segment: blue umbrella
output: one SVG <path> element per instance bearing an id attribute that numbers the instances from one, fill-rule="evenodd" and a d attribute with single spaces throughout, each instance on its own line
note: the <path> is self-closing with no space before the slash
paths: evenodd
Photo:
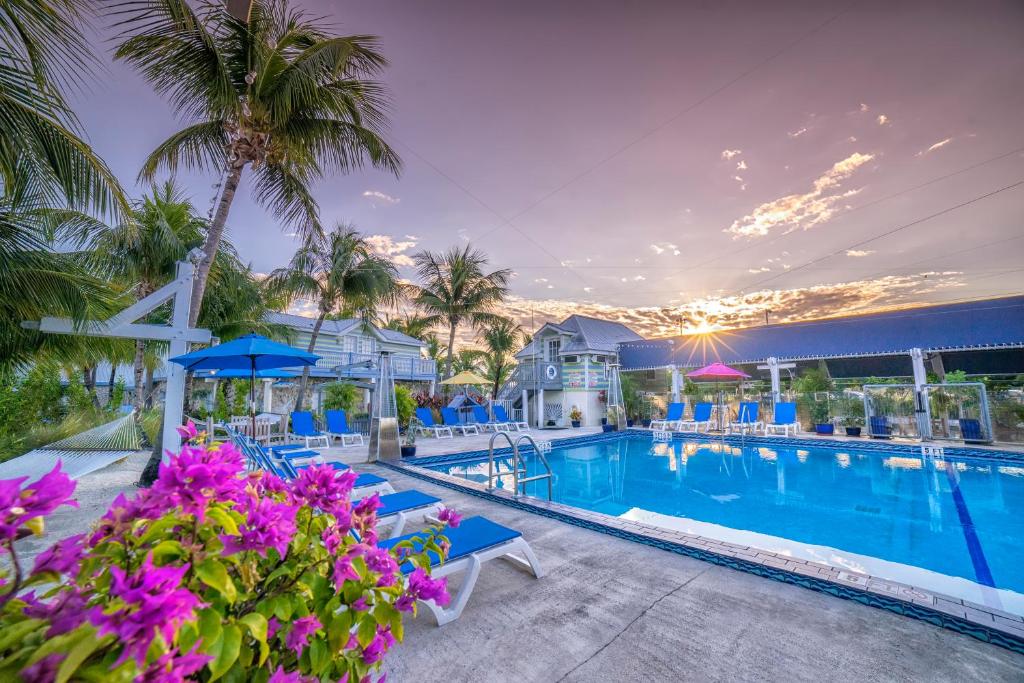
<path id="1" fill-rule="evenodd" d="M 251 371 L 238 369 L 228 369 L 224 370 L 210 370 L 209 374 L 197 372 L 195 376 L 207 379 L 250 379 L 253 377 Z M 285 370 L 273 369 L 265 369 L 263 370 L 257 370 L 255 374 L 255 379 L 285 379 L 298 377 L 298 373 Z"/>
<path id="2" fill-rule="evenodd" d="M 254 388 L 257 372 L 279 368 L 315 365 L 320 356 L 272 341 L 260 335 L 250 334 L 226 343 L 201 349 L 168 360 L 183 366 L 187 370 L 225 370 L 248 371 L 251 382 L 250 389 L 250 405 L 253 433 L 255 434 Z"/>

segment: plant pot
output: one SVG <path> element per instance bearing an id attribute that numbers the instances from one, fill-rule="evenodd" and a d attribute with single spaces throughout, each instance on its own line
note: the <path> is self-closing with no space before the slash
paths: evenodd
<path id="1" fill-rule="evenodd" d="M 555 421 L 551 420 L 548 420 L 545 426 L 550 427 L 555 427 L 556 425 Z"/>
<path id="2" fill-rule="evenodd" d="M 847 436 L 854 437 L 860 437 L 862 428 L 858 426 L 859 427 L 846 427 L 845 430 Z"/>
<path id="3" fill-rule="evenodd" d="M 574 428 L 579 428 L 581 424 L 581 422 L 577 420 L 572 420 L 570 425 Z"/>
<path id="4" fill-rule="evenodd" d="M 651 423 L 651 419 L 643 419 L 642 422 L 642 426 L 645 428 L 649 428 Z"/>
<path id="5" fill-rule="evenodd" d="M 608 418 L 605 417 L 601 418 L 601 424 L 602 426 L 606 426 L 607 424 L 607 419 Z"/>
<path id="6" fill-rule="evenodd" d="M 627 426 L 628 428 L 632 428 L 634 424 L 634 421 L 631 419 L 627 419 Z"/>
<path id="7" fill-rule="evenodd" d="M 820 435 L 830 435 L 834 434 L 834 425 L 830 424 L 816 424 L 815 429 L 816 433 Z"/>
<path id="8" fill-rule="evenodd" d="M 400 445 L 401 457 L 406 458 L 410 458 L 415 456 L 416 452 L 416 445 Z"/>
<path id="9" fill-rule="evenodd" d="M 616 425 L 612 424 L 611 425 L 607 424 L 603 424 L 602 427 L 602 431 L 605 433 L 612 432 L 616 431 Z"/>

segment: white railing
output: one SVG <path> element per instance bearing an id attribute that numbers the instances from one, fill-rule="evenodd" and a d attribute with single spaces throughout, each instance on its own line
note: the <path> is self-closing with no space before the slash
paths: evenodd
<path id="1" fill-rule="evenodd" d="M 314 352 L 321 357 L 317 362 L 315 367 L 328 370 L 332 370 L 339 366 L 348 366 L 340 371 L 341 376 L 358 375 L 372 376 L 376 372 L 374 368 L 378 359 L 378 354 L 318 350 Z M 400 378 L 407 377 L 416 377 L 429 378 L 436 375 L 436 365 L 435 361 L 402 354 L 391 354 L 391 367 L 393 374 Z M 369 368 L 351 367 L 359 364 L 370 364 Z"/>

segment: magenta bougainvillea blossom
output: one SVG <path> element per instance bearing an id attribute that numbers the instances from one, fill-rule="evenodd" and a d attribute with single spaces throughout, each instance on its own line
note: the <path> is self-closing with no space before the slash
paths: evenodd
<path id="1" fill-rule="evenodd" d="M 432 578 L 428 569 L 447 545 L 443 525 L 457 526 L 459 514 L 442 510 L 443 524 L 427 528 L 417 540 L 389 549 L 377 546 L 378 495 L 351 501 L 355 473 L 324 465 L 308 467 L 292 482 L 263 471 L 245 471 L 245 455 L 232 444 L 186 444 L 163 464 L 156 484 L 131 496 L 119 495 L 88 533 L 61 539 L 35 557 L 30 571 L 21 571 L 15 538 L 43 531 L 42 519 L 61 505 L 73 505 L 74 482 L 58 467 L 31 484 L 25 478 L 0 481 L 0 545 L 11 569 L 0 564 L 0 633 L 17 635 L 0 640 L 0 662 L 24 681 L 51 681 L 60 676 L 104 681 L 114 667 L 119 680 L 155 683 L 177 683 L 188 680 L 268 680 L 273 683 L 332 681 L 368 683 L 399 637 L 403 615 L 415 611 L 417 601 L 450 602 L 445 580 Z M 191 422 L 179 431 L 189 443 L 198 436 Z M 44 656 L 32 656 L 44 643 L 51 643 Z M 93 649 L 74 650 L 77 643 L 88 643 Z"/>

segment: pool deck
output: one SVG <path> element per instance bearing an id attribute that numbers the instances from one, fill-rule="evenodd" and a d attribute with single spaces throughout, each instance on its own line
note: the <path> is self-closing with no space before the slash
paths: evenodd
<path id="1" fill-rule="evenodd" d="M 399 491 L 413 487 L 440 497 L 466 515 L 483 515 L 521 531 L 538 556 L 546 574 L 540 581 L 510 564 L 496 560 L 486 564 L 464 613 L 458 621 L 438 628 L 427 609 L 407 623 L 405 641 L 387 656 L 385 667 L 391 682 L 509 681 L 652 681 L 685 680 L 773 681 L 1015 681 L 1024 680 L 1024 655 L 912 618 L 576 526 L 448 488 L 378 465 L 366 465 L 366 447 L 330 448 L 326 456 L 387 477 Z M 147 455 L 142 455 L 81 478 L 77 495 L 83 509 L 61 508 L 48 522 L 47 542 L 86 530 L 120 491 L 131 492 Z M 489 435 L 440 440 L 420 438 L 417 455 L 434 455 L 486 448 Z M 597 430 L 540 432 L 545 439 L 578 436 Z M 44 548 L 42 543 L 27 538 L 26 557 Z"/>

